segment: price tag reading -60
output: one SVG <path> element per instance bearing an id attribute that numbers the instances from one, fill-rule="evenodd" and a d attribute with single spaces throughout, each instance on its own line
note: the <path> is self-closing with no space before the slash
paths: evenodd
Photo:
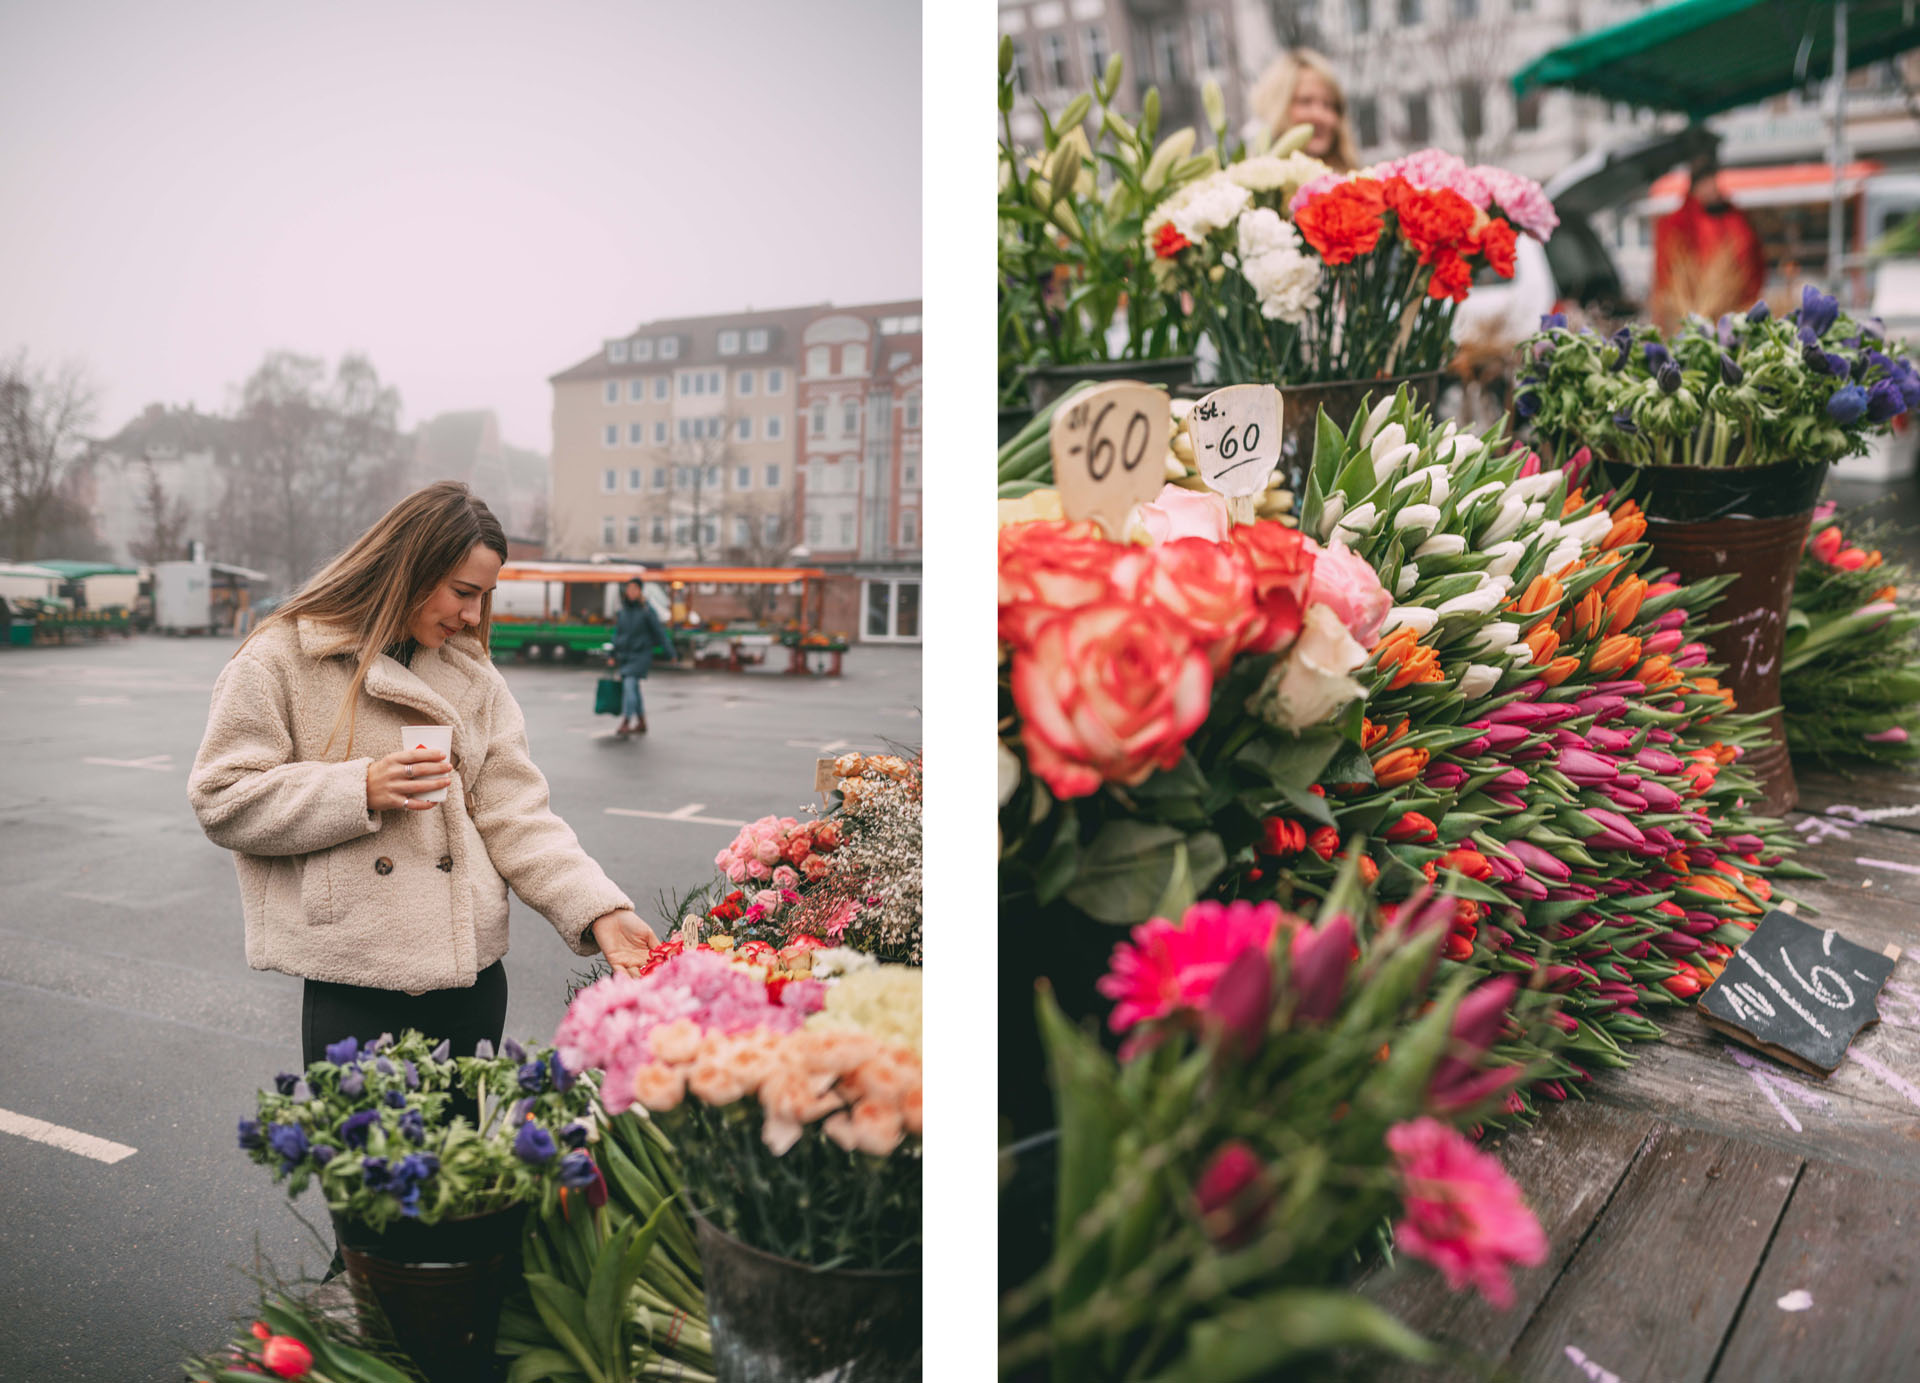
<path id="1" fill-rule="evenodd" d="M 1196 462 L 1206 484 L 1217 493 L 1234 498 L 1250 498 L 1264 492 L 1281 455 L 1281 397 L 1277 388 L 1269 384 L 1241 384 L 1214 391 L 1197 402 L 1188 418 Z"/>
<path id="2" fill-rule="evenodd" d="M 1170 419 L 1166 394 L 1139 383 L 1117 382 L 1090 389 L 1057 409 L 1049 431 L 1055 479 L 1067 517 L 1098 520 L 1112 539 L 1124 541 L 1128 516 L 1137 504 L 1156 498 L 1165 482 L 1165 465 Z"/>

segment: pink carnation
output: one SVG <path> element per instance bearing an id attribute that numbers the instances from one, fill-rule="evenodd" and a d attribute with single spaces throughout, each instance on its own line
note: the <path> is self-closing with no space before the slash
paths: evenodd
<path id="1" fill-rule="evenodd" d="M 1492 205 L 1498 206 L 1512 223 L 1539 241 L 1546 241 L 1560 222 L 1557 214 L 1540 185 L 1529 178 L 1497 167 L 1478 165 L 1470 171 L 1488 190 Z"/>
<path id="2" fill-rule="evenodd" d="M 1355 175 L 1329 172 L 1312 179 L 1302 185 L 1291 200 L 1288 207 L 1290 216 L 1296 217 L 1303 206 L 1351 179 Z"/>
<path id="3" fill-rule="evenodd" d="M 1481 210 L 1485 210 L 1492 200 L 1491 190 L 1477 169 L 1471 169 L 1457 156 L 1436 148 L 1428 148 L 1378 166 L 1368 175 L 1384 180 L 1397 175 L 1416 188 L 1429 190 L 1446 189 L 1454 191 Z"/>
<path id="4" fill-rule="evenodd" d="M 1441 1270 L 1452 1290 L 1460 1290 L 1471 1282 L 1491 1304 L 1504 1309 L 1513 1304 L 1514 1294 L 1508 1274 L 1509 1265 L 1534 1266 L 1544 1261 L 1548 1244 L 1536 1218 L 1497 1159 L 1475 1148 L 1461 1133 L 1428 1116 L 1389 1128 L 1385 1141 L 1396 1158 L 1403 1183 L 1407 1215 L 1395 1227 L 1396 1245 L 1412 1256 L 1422 1258 Z"/>
<path id="5" fill-rule="evenodd" d="M 1100 993 L 1117 1002 L 1109 1023 L 1115 1032 L 1204 1006 L 1214 986 L 1231 962 L 1249 948 L 1267 948 L 1283 915 L 1277 903 L 1199 903 L 1189 908 L 1179 924 L 1157 917 L 1132 929 L 1131 939 L 1114 947 L 1108 973 L 1097 982 Z"/>

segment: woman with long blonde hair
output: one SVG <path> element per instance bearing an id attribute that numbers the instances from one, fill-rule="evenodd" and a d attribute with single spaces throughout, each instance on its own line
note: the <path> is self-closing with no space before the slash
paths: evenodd
<path id="1" fill-rule="evenodd" d="M 189 799 L 209 839 L 233 852 L 242 894 L 249 965 L 303 978 L 302 1062 L 320 1061 L 335 1044 L 415 1028 L 470 1056 L 481 1041 L 500 1044 L 505 1018 L 509 887 L 547 919 L 576 955 L 601 957 L 626 974 L 643 964 L 656 936 L 550 806 L 546 781 L 531 760 L 521 711 L 489 654 L 491 595 L 508 550 L 500 522 L 464 485 L 442 481 L 407 496 L 266 619 L 241 645 L 215 684 L 207 730 L 189 780 Z M 451 752 L 405 743 L 402 727 L 449 726 Z"/>
<path id="2" fill-rule="evenodd" d="M 1303 150 L 1339 173 L 1357 171 L 1360 162 L 1348 118 L 1347 104 L 1337 76 L 1329 60 L 1312 49 L 1298 48 L 1283 52 L 1264 70 L 1249 99 L 1256 118 L 1252 127 L 1273 140 L 1295 125 L 1310 124 L 1314 130 Z"/>

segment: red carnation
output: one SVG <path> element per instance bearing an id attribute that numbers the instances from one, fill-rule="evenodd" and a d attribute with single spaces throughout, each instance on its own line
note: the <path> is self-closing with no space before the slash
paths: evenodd
<path id="1" fill-rule="evenodd" d="M 1444 254 L 1471 247 L 1478 213 L 1475 207 L 1458 193 L 1446 188 L 1417 189 L 1403 185 L 1389 188 L 1389 204 L 1397 217 L 1401 234 L 1419 253 L 1421 264 L 1433 264 Z"/>
<path id="2" fill-rule="evenodd" d="M 1478 248 L 1489 264 L 1503 278 L 1512 279 L 1516 269 L 1516 232 L 1508 222 L 1496 218 L 1488 221 L 1478 234 Z"/>
<path id="3" fill-rule="evenodd" d="M 1428 295 L 1434 299 L 1451 298 L 1457 303 L 1465 301 L 1471 288 L 1472 272 L 1465 260 L 1459 254 L 1447 251 L 1434 262 L 1434 272 L 1429 282 Z"/>
<path id="4" fill-rule="evenodd" d="M 1169 221 L 1161 225 L 1154 234 L 1153 241 L 1154 252 L 1159 258 L 1168 259 L 1176 256 L 1183 250 L 1190 247 L 1194 243 L 1186 237 Z"/>
<path id="5" fill-rule="evenodd" d="M 1384 228 L 1383 213 L 1386 204 L 1381 184 L 1370 179 L 1357 179 L 1342 183 L 1298 208 L 1294 221 L 1301 234 L 1329 265 L 1343 265 L 1375 249 Z"/>

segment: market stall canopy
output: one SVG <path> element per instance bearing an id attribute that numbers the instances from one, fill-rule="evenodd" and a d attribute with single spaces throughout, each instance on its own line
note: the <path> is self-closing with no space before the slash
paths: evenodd
<path id="1" fill-rule="evenodd" d="M 640 565 L 604 563 L 515 560 L 504 564 L 499 573 L 500 581 L 517 580 L 554 582 L 611 583 L 634 579 L 645 581 L 661 579 L 657 572 Z"/>
<path id="2" fill-rule="evenodd" d="M 47 559 L 35 564 L 55 570 L 69 580 L 83 580 L 96 576 L 138 576 L 139 572 L 137 568 L 114 563 L 61 559 Z"/>
<path id="3" fill-rule="evenodd" d="M 1752 168 L 1724 168 L 1717 173 L 1720 188 L 1734 205 L 1743 208 L 1826 203 L 1834 183 L 1832 166 L 1821 162 Z M 1648 212 L 1663 213 L 1678 205 L 1687 190 L 1688 180 L 1685 171 L 1672 172 L 1654 181 L 1647 190 Z M 1862 160 L 1850 163 L 1841 170 L 1840 187 L 1843 196 L 1850 196 L 1885 167 L 1878 162 Z"/>
<path id="4" fill-rule="evenodd" d="M 1516 97 L 1536 87 L 1561 87 L 1647 109 L 1682 112 L 1697 120 L 1829 77 L 1834 64 L 1836 0 L 1674 0 L 1622 23 L 1584 35 L 1544 53 L 1511 78 Z M 1844 62 L 1849 69 L 1882 61 L 1920 45 L 1920 9 L 1908 0 L 1848 0 Z"/>
<path id="5" fill-rule="evenodd" d="M 270 579 L 267 573 L 235 565 L 211 561 L 208 565 L 212 573 L 219 575 L 255 583 L 264 583 Z"/>
<path id="6" fill-rule="evenodd" d="M 679 567 L 658 569 L 648 573 L 647 580 L 669 582 L 731 584 L 779 584 L 822 579 L 827 575 L 822 569 L 804 568 Z"/>
<path id="7" fill-rule="evenodd" d="M 45 580 L 62 581 L 69 579 L 65 573 L 59 570 L 41 565 L 0 563 L 0 577 L 16 577 Z"/>

